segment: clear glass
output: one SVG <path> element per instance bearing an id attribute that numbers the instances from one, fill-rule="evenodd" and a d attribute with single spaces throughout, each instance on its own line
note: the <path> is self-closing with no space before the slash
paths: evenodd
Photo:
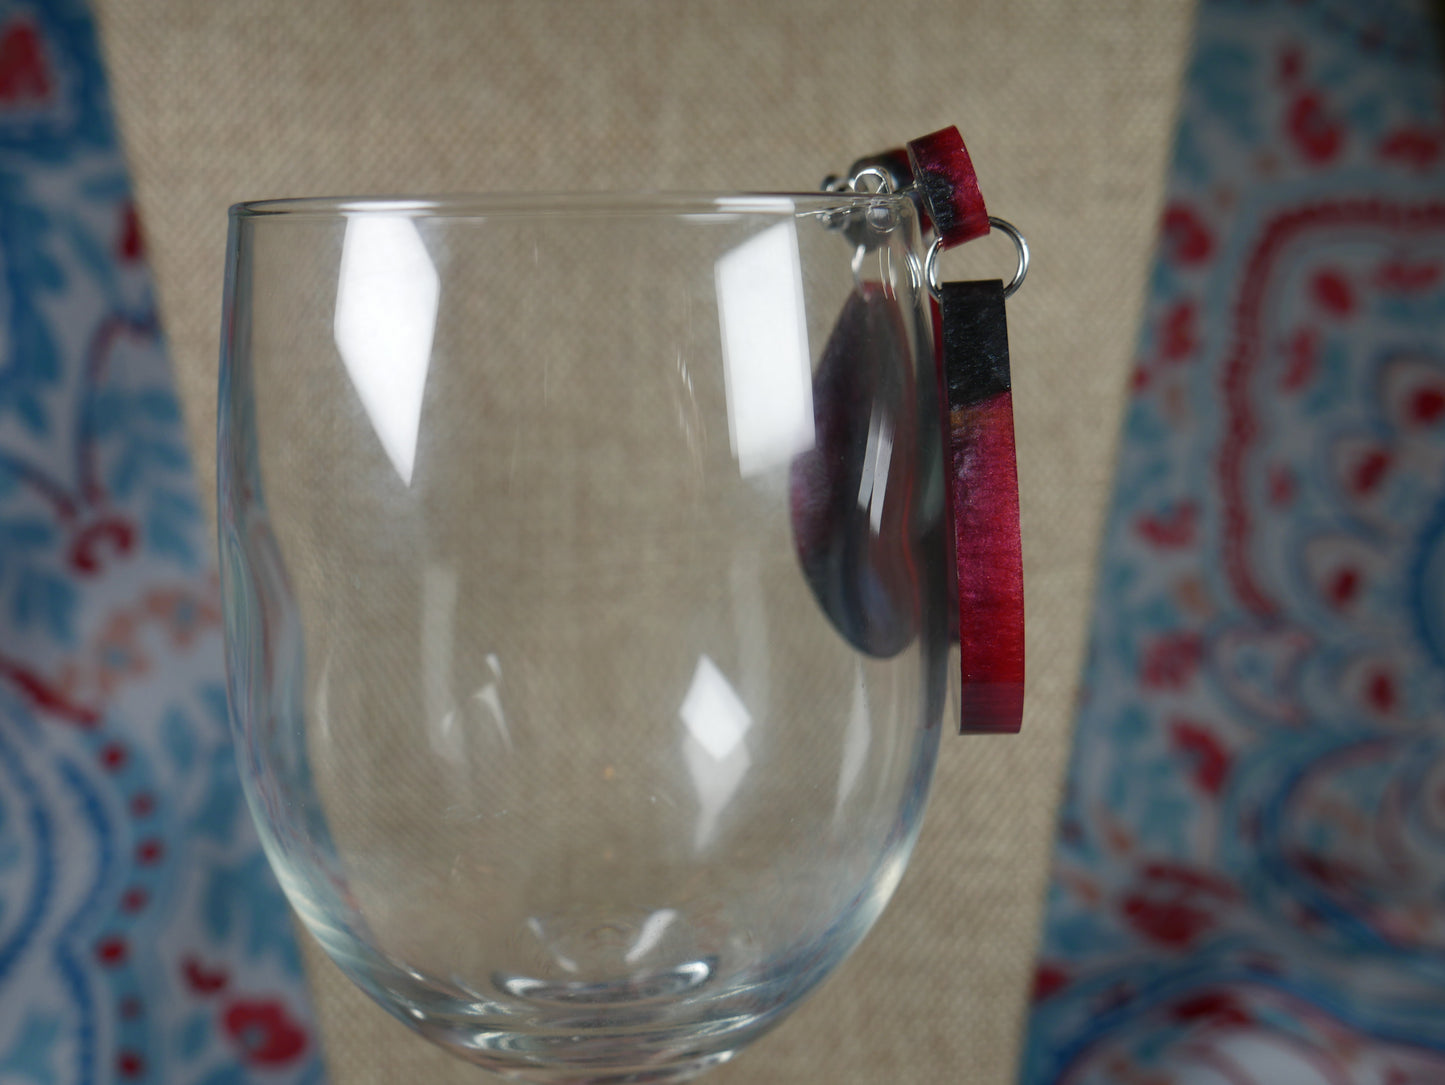
<path id="1" fill-rule="evenodd" d="M 939 739 L 948 631 L 937 386 L 915 211 L 904 197 L 813 195 L 276 201 L 232 208 L 220 382 L 219 497 L 230 697 L 245 790 L 268 854 L 297 912 L 337 964 L 388 1011 L 442 1046 L 487 1068 L 537 1082 L 680 1081 L 724 1060 L 776 1023 L 862 939 L 897 885 L 917 832 Z"/>

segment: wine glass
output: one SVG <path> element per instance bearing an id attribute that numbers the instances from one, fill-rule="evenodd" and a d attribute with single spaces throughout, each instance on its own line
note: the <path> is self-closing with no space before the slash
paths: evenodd
<path id="1" fill-rule="evenodd" d="M 230 699 L 245 792 L 270 860 L 300 917 L 343 971 L 392 1014 L 443 1047 L 486 1068 L 534 1082 L 677 1082 L 725 1060 L 779 1021 L 857 945 L 896 888 L 916 836 L 939 742 L 949 631 L 938 391 L 917 211 L 906 195 L 822 193 L 789 195 L 610 196 L 283 200 L 239 205 L 231 210 L 220 387 L 219 502 Z"/>

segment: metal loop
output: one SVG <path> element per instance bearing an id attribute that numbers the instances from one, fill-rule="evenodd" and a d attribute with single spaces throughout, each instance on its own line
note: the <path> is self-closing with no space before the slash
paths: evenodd
<path id="1" fill-rule="evenodd" d="M 1014 276 L 1003 289 L 1003 298 L 1011 297 L 1022 285 L 1029 269 L 1030 261 L 1030 251 L 1027 241 L 1016 227 L 1004 219 L 989 217 L 990 226 L 1006 234 L 1013 242 L 1019 258 Z M 940 298 L 941 288 L 938 278 L 937 264 L 938 256 L 942 249 L 942 239 L 935 239 L 926 256 L 924 266 L 925 276 L 930 294 L 936 299 Z"/>
<path id="2" fill-rule="evenodd" d="M 926 255 L 924 263 L 925 278 L 931 295 L 935 300 L 941 300 L 941 288 L 937 275 L 937 258 L 942 249 L 942 238 L 935 238 Z"/>
<path id="3" fill-rule="evenodd" d="M 848 186 L 854 193 L 863 194 L 892 194 L 894 190 L 892 179 L 886 171 L 880 167 L 870 165 L 860 169 L 849 178 Z M 878 187 L 870 192 L 866 192 L 860 188 L 860 182 L 867 177 L 872 177 L 877 183 Z"/>

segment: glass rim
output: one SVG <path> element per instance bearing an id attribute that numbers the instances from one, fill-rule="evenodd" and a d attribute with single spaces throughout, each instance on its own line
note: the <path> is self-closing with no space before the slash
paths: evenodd
<path id="1" fill-rule="evenodd" d="M 796 192 L 782 191 L 687 191 L 575 192 L 527 192 L 471 193 L 416 196 L 339 196 L 293 197 L 237 202 L 229 207 L 228 216 L 234 220 L 289 218 L 340 218 L 362 215 L 468 219 L 495 216 L 604 215 L 773 214 L 777 215 L 861 210 L 882 205 L 897 207 L 913 204 L 907 193 Z"/>

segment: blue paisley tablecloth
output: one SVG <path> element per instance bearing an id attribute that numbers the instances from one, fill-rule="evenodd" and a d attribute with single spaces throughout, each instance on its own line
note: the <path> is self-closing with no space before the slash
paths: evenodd
<path id="1" fill-rule="evenodd" d="M 1201 9 L 1103 555 L 1085 689 L 1060 829 L 1022 1079 L 1028 1085 L 1416 1085 L 1445 1082 L 1445 116 L 1445 89 L 1431 4 L 1406 0 L 1206 0 Z"/>
<path id="2" fill-rule="evenodd" d="M 257 844 L 241 796 L 227 733 L 217 581 L 159 329 L 142 239 L 109 107 L 94 26 L 79 0 L 0 1 L 0 1082 L 28 1085 L 161 1082 L 185 1085 L 318 1082 L 322 1072 L 286 906 Z"/>

